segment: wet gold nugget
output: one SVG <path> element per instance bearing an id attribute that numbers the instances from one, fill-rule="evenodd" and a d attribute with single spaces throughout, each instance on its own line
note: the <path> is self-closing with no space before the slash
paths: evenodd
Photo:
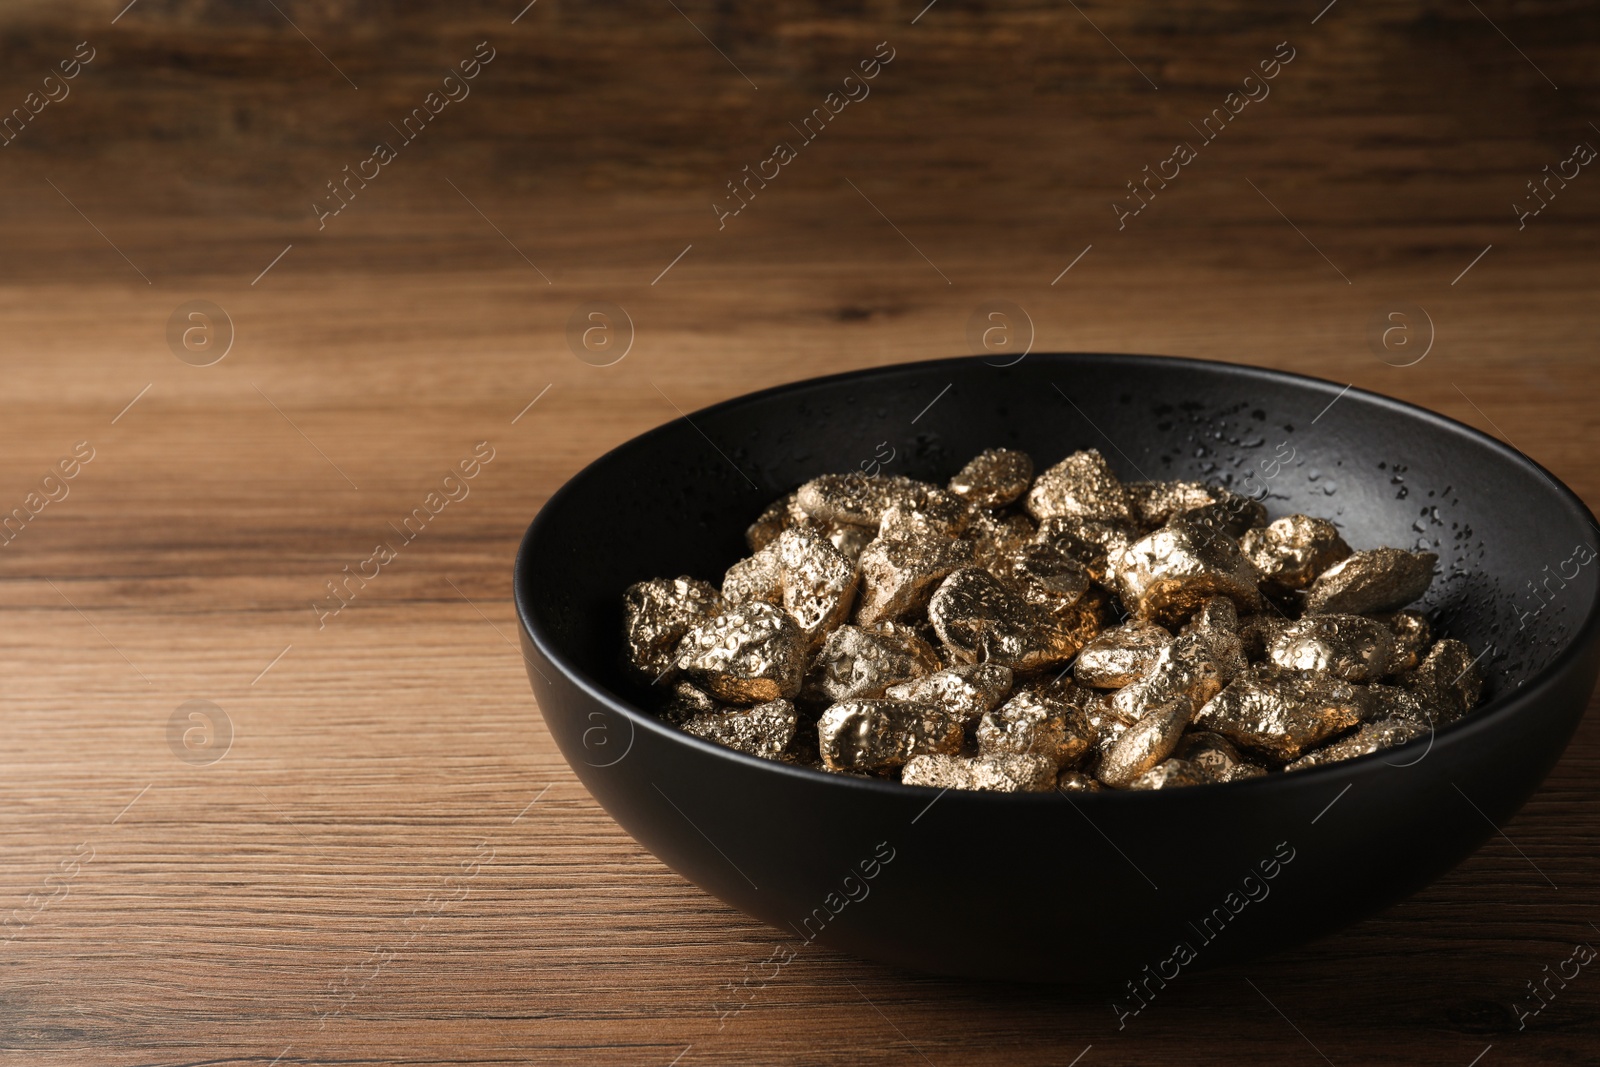
<path id="1" fill-rule="evenodd" d="M 1132 790 L 1156 790 L 1210 784 L 1217 780 L 1196 764 L 1179 758 L 1168 758 L 1131 780 L 1125 787 Z"/>
<path id="2" fill-rule="evenodd" d="M 1288 621 L 1269 610 L 1260 614 L 1248 616 L 1240 622 L 1238 633 L 1246 660 L 1250 663 L 1260 663 L 1266 660 L 1267 650 L 1275 636 Z"/>
<path id="3" fill-rule="evenodd" d="M 1448 637 L 1438 641 L 1417 668 L 1400 679 L 1401 684 L 1418 697 L 1431 712 L 1437 725 L 1442 725 L 1463 716 L 1478 702 L 1482 689 L 1482 679 L 1477 666 L 1477 660 L 1463 642 Z"/>
<path id="4" fill-rule="evenodd" d="M 792 492 L 770 504 L 746 530 L 746 543 L 752 552 L 757 552 L 773 541 L 785 530 L 796 524 L 807 521 L 807 517 L 798 505 L 798 492 Z"/>
<path id="5" fill-rule="evenodd" d="M 1191 763 L 1215 781 L 1228 781 L 1238 769 L 1248 765 L 1235 746 L 1220 734 L 1205 730 L 1191 729 L 1182 736 L 1173 757 Z"/>
<path id="6" fill-rule="evenodd" d="M 1098 450 L 1091 449 L 1073 453 L 1037 477 L 1028 493 L 1026 505 L 1030 514 L 1039 521 L 1055 516 L 1067 516 L 1132 524 L 1135 520 L 1123 486 Z"/>
<path id="7" fill-rule="evenodd" d="M 1435 725 L 1436 701 L 1429 695 L 1425 700 L 1409 689 L 1394 685 L 1373 684 L 1366 687 L 1366 708 L 1362 717 L 1367 721 L 1402 720 L 1412 722 L 1424 728 Z M 1446 712 L 1440 725 L 1451 720 L 1452 716 Z"/>
<path id="8" fill-rule="evenodd" d="M 1329 567 L 1351 555 L 1351 550 L 1331 522 L 1298 514 L 1278 519 L 1265 526 L 1247 531 L 1241 539 L 1242 549 L 1265 579 L 1289 589 L 1303 589 Z"/>
<path id="9" fill-rule="evenodd" d="M 798 694 L 805 666 L 805 642 L 797 623 L 784 609 L 760 601 L 735 606 L 689 630 L 677 647 L 677 665 L 697 686 L 719 699 L 738 704 L 755 704 L 783 698 L 791 699 Z"/>
<path id="10" fill-rule="evenodd" d="M 1389 623 L 1394 637 L 1394 652 L 1390 667 L 1392 674 L 1411 670 L 1419 665 L 1433 643 L 1432 628 L 1426 617 L 1416 611 L 1400 611 L 1388 616 L 1378 616 Z"/>
<path id="11" fill-rule="evenodd" d="M 1111 553 L 1125 548 L 1143 535 L 1143 531 L 1134 524 L 1086 519 L 1075 516 L 1055 516 L 1042 521 L 1033 535 L 1034 542 L 1055 546 L 1083 564 L 1094 581 L 1110 585 L 1107 559 Z"/>
<path id="12" fill-rule="evenodd" d="M 729 606 L 751 602 L 781 603 L 783 592 L 779 569 L 779 546 L 777 537 L 758 551 L 734 563 L 725 572 L 721 588 L 722 598 Z"/>
<path id="13" fill-rule="evenodd" d="M 1050 760 L 1039 756 L 1017 755 L 984 756 L 976 758 L 946 755 L 923 755 L 912 758 L 902 770 L 901 783 L 945 789 L 964 789 L 1009 792 L 1048 792 L 1056 788 L 1057 770 Z"/>
<path id="14" fill-rule="evenodd" d="M 942 668 L 932 648 L 911 627 L 890 623 L 879 623 L 869 627 L 843 626 L 830 633 L 812 668 L 808 687 L 834 701 L 883 696 L 889 686 L 930 674 Z"/>
<path id="15" fill-rule="evenodd" d="M 868 527 L 835 523 L 826 525 L 828 539 L 845 557 L 853 563 L 857 562 L 864 549 L 875 537 L 874 531 Z"/>
<path id="16" fill-rule="evenodd" d="M 1074 605 L 1090 587 L 1091 579 L 1087 568 L 1058 546 L 1050 544 L 1026 544 L 1000 557 L 988 568 L 992 574 L 1011 584 L 1028 603 L 1052 612 L 1060 612 Z"/>
<path id="17" fill-rule="evenodd" d="M 1096 730 L 1097 734 L 1091 748 L 1082 761 L 1084 771 L 1098 778 L 1099 773 L 1112 749 L 1132 723 L 1119 718 L 1110 710 L 1108 703 L 1100 707 L 1099 712 L 1090 712 L 1090 719 Z"/>
<path id="18" fill-rule="evenodd" d="M 1438 556 L 1430 552 L 1412 552 L 1388 547 L 1356 552 L 1325 570 L 1308 588 L 1305 607 L 1308 613 L 1367 614 L 1394 611 L 1423 596 L 1431 582 Z"/>
<path id="19" fill-rule="evenodd" d="M 972 542 L 974 550 L 974 565 L 989 567 L 1001 558 L 1030 543 L 1036 535 L 1036 526 L 1028 516 L 1020 513 L 998 516 L 977 508 L 962 537 Z"/>
<path id="20" fill-rule="evenodd" d="M 1217 667 L 1221 683 L 1225 684 L 1248 666 L 1240 630 L 1240 620 L 1236 606 L 1228 597 L 1220 596 L 1206 600 L 1180 631 L 1180 636 L 1194 635 L 1202 641 Z"/>
<path id="21" fill-rule="evenodd" d="M 821 644 L 827 632 L 847 620 L 856 589 L 855 567 L 825 536 L 808 527 L 796 527 L 783 532 L 774 543 L 782 606 L 795 618 L 808 645 L 813 648 Z"/>
<path id="22" fill-rule="evenodd" d="M 1291 760 L 1327 739 L 1359 723 L 1365 706 L 1365 695 L 1356 687 L 1325 674 L 1255 667 L 1240 675 L 1198 711 L 1196 725 L 1220 734 L 1237 745 L 1282 761 Z"/>
<path id="23" fill-rule="evenodd" d="M 1181 513 L 1220 501 L 1225 490 L 1194 481 L 1143 481 L 1126 483 L 1125 493 L 1136 520 L 1146 528 L 1159 527 Z"/>
<path id="24" fill-rule="evenodd" d="M 970 508 L 961 498 L 937 486 L 900 476 L 853 473 L 823 475 L 802 486 L 797 493 L 798 507 L 812 519 L 878 528 L 886 511 L 893 506 L 917 515 L 922 521 L 945 528 L 952 534 L 960 533 L 970 519 Z"/>
<path id="25" fill-rule="evenodd" d="M 1155 709 L 1169 704 L 1179 697 L 1186 698 L 1196 709 L 1210 700 L 1224 687 L 1222 672 L 1212 654 L 1210 642 L 1203 634 L 1182 634 L 1159 653 L 1156 660 L 1143 676 L 1111 695 L 1108 702 L 1115 715 L 1131 722 L 1143 719 Z"/>
<path id="26" fill-rule="evenodd" d="M 660 710 L 660 718 L 673 725 L 681 727 L 687 721 L 701 715 L 726 711 L 730 708 L 718 701 L 709 694 L 686 681 L 679 681 L 673 685 L 673 698 Z"/>
<path id="27" fill-rule="evenodd" d="M 1103 755 L 1095 774 L 1105 784 L 1117 787 L 1126 787 L 1141 775 L 1169 757 L 1175 750 L 1194 713 L 1195 702 L 1186 694 L 1177 694 L 1160 706 L 1149 709 L 1141 719 L 1126 728 Z"/>
<path id="28" fill-rule="evenodd" d="M 1235 494 L 1227 493 L 1214 503 L 1187 510 L 1174 517 L 1192 525 L 1225 534 L 1236 539 L 1240 538 L 1250 530 L 1267 525 L 1267 511 L 1259 501 Z"/>
<path id="29" fill-rule="evenodd" d="M 1314 750 L 1287 764 L 1284 770 L 1295 771 L 1355 758 L 1403 744 L 1427 734 L 1429 728 L 1415 722 L 1402 719 L 1387 719 L 1365 724 L 1355 734 Z"/>
<path id="30" fill-rule="evenodd" d="M 634 584 L 624 593 L 624 619 L 625 659 L 633 674 L 640 680 L 653 683 L 664 679 L 675 664 L 677 645 L 692 626 L 704 621 L 722 609 L 722 598 L 709 583 L 688 577 L 674 579 L 655 579 Z"/>
<path id="31" fill-rule="evenodd" d="M 1029 690 L 1023 690 L 999 707 L 985 714 L 977 727 L 976 735 L 981 755 L 1037 755 L 1052 760 L 1057 767 L 1073 763 L 1087 751 L 1096 734 L 1082 710 L 1047 698 Z"/>
<path id="32" fill-rule="evenodd" d="M 1284 626 L 1273 638 L 1268 648 L 1268 656 L 1274 665 L 1291 669 L 1327 672 L 1345 681 L 1354 682 L 1374 681 L 1389 673 L 1394 651 L 1393 631 L 1381 621 L 1354 615 L 1325 614 L 1308 616 Z"/>
<path id="33" fill-rule="evenodd" d="M 855 567 L 818 526 L 803 523 L 785 530 L 758 552 L 731 566 L 725 575 L 721 594 L 728 605 L 759 601 L 781 605 L 794 617 L 811 649 L 820 644 L 826 632 L 847 619 L 856 589 Z"/>
<path id="34" fill-rule="evenodd" d="M 777 759 L 789 746 L 796 732 L 797 714 L 789 700 L 780 699 L 747 708 L 702 713 L 688 720 L 681 728 L 688 733 L 742 752 L 768 759 Z"/>
<path id="35" fill-rule="evenodd" d="M 927 613 L 938 637 L 954 659 L 963 663 L 992 662 L 1017 670 L 1037 669 L 1072 658 L 1087 638 L 1082 631 L 1057 624 L 1049 615 L 1028 604 L 1019 593 L 980 568 L 963 568 L 945 579 L 931 597 Z"/>
<path id="36" fill-rule="evenodd" d="M 884 694 L 887 698 L 907 702 L 936 705 L 948 715 L 970 725 L 1001 703 L 1010 691 L 1013 681 L 1013 672 L 999 664 L 960 665 L 935 672 L 913 680 L 889 686 Z"/>
<path id="37" fill-rule="evenodd" d="M 854 699 L 836 703 L 822 714 L 817 727 L 821 758 L 827 769 L 839 771 L 881 771 L 899 767 L 914 756 L 934 753 L 953 754 L 960 751 L 965 729 L 960 721 L 944 714 L 938 706 L 881 699 Z"/>
<path id="38" fill-rule="evenodd" d="M 1109 689 L 1119 689 L 1132 683 L 1154 666 L 1162 651 L 1172 643 L 1173 635 L 1164 628 L 1153 624 L 1131 621 L 1114 628 L 1103 631 L 1084 646 L 1074 662 L 1073 672 L 1077 681 L 1086 685 Z"/>
<path id="39" fill-rule="evenodd" d="M 1104 787 L 1093 777 L 1081 771 L 1073 769 L 1063 769 L 1058 774 L 1056 781 L 1056 790 L 1064 793 L 1083 792 L 1096 792 L 1103 791 Z"/>
<path id="40" fill-rule="evenodd" d="M 1113 588 L 1141 620 L 1169 624 L 1180 623 L 1212 596 L 1226 595 L 1244 609 L 1253 611 L 1261 607 L 1258 572 L 1232 537 L 1199 524 L 1188 523 L 1183 516 L 1124 549 L 1108 554 L 1107 563 Z"/>
<path id="41" fill-rule="evenodd" d="M 924 608 L 934 585 L 953 571 L 973 563 L 973 546 L 970 541 L 953 539 L 936 533 L 910 533 L 899 536 L 879 536 L 864 548 L 858 564 L 863 587 L 857 612 L 857 622 L 864 625 L 909 614 Z"/>
<path id="42" fill-rule="evenodd" d="M 999 508 L 1011 503 L 1019 498 L 1028 490 L 1033 478 L 1033 462 L 1027 453 L 1010 449 L 998 448 L 986 450 L 970 461 L 948 483 L 948 490 L 978 508 Z"/>

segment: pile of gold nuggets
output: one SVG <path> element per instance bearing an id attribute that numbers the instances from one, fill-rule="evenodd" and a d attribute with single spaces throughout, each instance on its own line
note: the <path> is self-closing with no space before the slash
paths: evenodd
<path id="1" fill-rule="evenodd" d="M 823 474 L 767 508 L 746 533 L 753 554 L 732 565 L 718 587 L 690 577 L 639 582 L 625 592 L 625 665 L 636 678 L 671 692 L 659 716 L 688 733 L 754 755 L 807 767 L 940 788 L 1012 791 L 1157 789 L 1232 781 L 1349 759 L 1412 740 L 1467 713 L 1478 701 L 1482 681 L 1466 644 L 1434 635 L 1424 615 L 1403 609 L 1428 590 L 1437 556 L 1385 547 L 1354 552 L 1328 520 L 1297 514 L 1270 521 L 1261 502 L 1197 481 L 1121 482 L 1097 450 L 1077 451 L 1035 478 L 1033 460 L 1021 450 L 987 449 L 942 486 L 895 475 Z"/>

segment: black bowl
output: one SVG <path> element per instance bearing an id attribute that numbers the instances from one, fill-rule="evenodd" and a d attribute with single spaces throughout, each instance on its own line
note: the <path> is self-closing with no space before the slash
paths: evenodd
<path id="1" fill-rule="evenodd" d="M 550 499 L 523 538 L 513 580 L 530 680 L 545 720 L 573 770 L 620 825 L 669 866 L 724 901 L 779 928 L 773 966 L 812 941 L 911 969 L 989 978 L 1111 984 L 1131 1011 L 1181 970 L 1259 955 L 1323 934 L 1413 892 L 1464 858 L 1514 813 L 1553 766 L 1580 720 L 1599 668 L 1595 520 L 1574 494 L 1518 452 L 1461 424 L 1398 401 L 1301 376 L 1219 363 L 1124 355 L 1035 354 L 1008 368 L 969 358 L 894 366 L 796 383 L 728 401 L 642 434 L 590 464 Z M 1440 574 L 1422 604 L 1441 630 L 1484 652 L 1485 704 L 1460 722 L 1402 748 L 1308 772 L 1173 791 L 1065 795 L 944 792 L 827 774 L 744 756 L 662 725 L 617 667 L 623 589 L 639 579 L 687 574 L 714 581 L 744 552 L 743 529 L 768 502 L 820 473 L 876 468 L 942 483 L 970 456 L 991 445 L 1025 449 L 1044 467 L 1076 449 L 1098 447 L 1124 479 L 1199 478 L 1267 492 L 1274 516 L 1297 511 L 1334 518 L 1353 547 L 1425 547 L 1440 554 Z"/>

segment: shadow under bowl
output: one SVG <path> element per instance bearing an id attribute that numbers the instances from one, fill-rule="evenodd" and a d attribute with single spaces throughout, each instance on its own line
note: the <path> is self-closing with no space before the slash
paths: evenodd
<path id="1" fill-rule="evenodd" d="M 1398 401 L 1302 376 L 1222 363 L 1127 355 L 1035 354 L 1008 368 L 974 358 L 899 365 L 795 383 L 724 402 L 636 437 L 587 466 L 549 500 L 524 536 L 513 583 L 529 677 L 544 720 L 582 783 L 628 833 L 677 872 L 733 906 L 773 925 L 790 952 L 813 942 L 906 968 L 960 976 L 1116 986 L 1288 948 L 1364 916 L 1416 890 L 1464 859 L 1514 813 L 1554 765 L 1580 720 L 1600 668 L 1594 517 L 1573 493 L 1517 451 L 1454 421 Z M 636 580 L 687 574 L 713 581 L 746 550 L 742 531 L 767 503 L 820 473 L 871 468 L 942 483 L 976 452 L 996 445 L 1027 450 L 1042 470 L 1073 450 L 1098 447 L 1123 479 L 1205 479 L 1266 496 L 1273 517 L 1300 511 L 1336 520 L 1351 546 L 1425 548 L 1440 554 L 1439 575 L 1421 604 L 1439 630 L 1483 653 L 1485 703 L 1463 720 L 1402 748 L 1305 772 L 1175 791 L 1024 795 L 932 790 L 840 776 L 754 758 L 678 732 L 642 709 L 655 705 L 618 670 L 622 592 Z"/>

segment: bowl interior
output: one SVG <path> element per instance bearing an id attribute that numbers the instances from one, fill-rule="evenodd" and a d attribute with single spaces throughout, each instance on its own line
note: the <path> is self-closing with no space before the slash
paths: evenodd
<path id="1" fill-rule="evenodd" d="M 1439 574 L 1421 605 L 1441 631 L 1483 653 L 1486 701 L 1526 682 L 1571 645 L 1596 600 L 1596 531 L 1587 509 L 1569 491 L 1507 447 L 1458 423 L 1399 402 L 1313 379 L 1225 364 L 1138 356 L 1032 354 L 1010 368 L 975 359 L 924 362 L 807 381 L 736 399 L 660 426 L 606 454 L 571 480 L 545 507 L 525 546 L 519 594 L 536 636 L 566 664 L 627 703 L 645 697 L 617 668 L 623 590 L 640 579 L 689 575 L 718 583 L 725 568 L 747 552 L 742 532 L 766 504 L 820 473 L 866 469 L 943 482 L 977 451 L 997 445 L 1027 450 L 1041 470 L 1077 449 L 1097 447 L 1124 480 L 1187 478 L 1214 481 L 1263 498 L 1273 517 L 1298 512 L 1332 519 L 1354 549 L 1393 546 L 1438 552 Z"/>

